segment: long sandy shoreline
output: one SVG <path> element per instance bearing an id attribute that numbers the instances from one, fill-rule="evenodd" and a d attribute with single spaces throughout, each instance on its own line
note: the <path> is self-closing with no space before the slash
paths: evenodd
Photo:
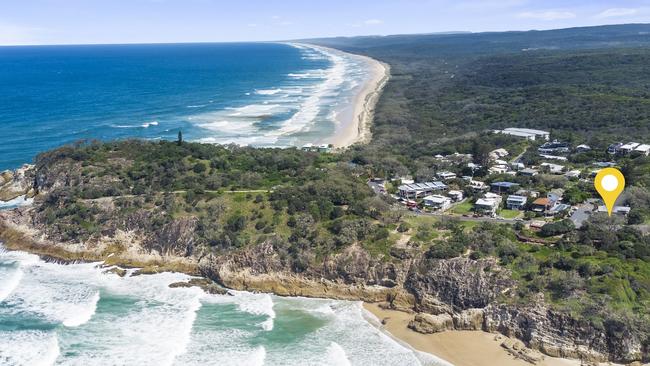
<path id="1" fill-rule="evenodd" d="M 308 44 L 308 46 L 323 49 L 335 53 L 342 53 L 349 57 L 357 58 L 367 65 L 369 76 L 364 82 L 359 91 L 355 97 L 351 112 L 351 116 L 344 116 L 337 118 L 339 123 L 333 135 L 323 139 L 322 143 L 332 144 L 336 148 L 345 148 L 357 143 L 369 143 L 371 136 L 371 126 L 374 116 L 375 108 L 387 83 L 390 78 L 390 65 L 366 56 L 349 53 L 339 50 L 318 45 Z"/>

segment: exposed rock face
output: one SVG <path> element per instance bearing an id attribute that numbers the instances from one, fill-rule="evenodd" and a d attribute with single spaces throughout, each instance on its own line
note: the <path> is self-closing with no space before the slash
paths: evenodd
<path id="1" fill-rule="evenodd" d="M 452 314 L 453 317 L 454 329 L 461 330 L 482 330 L 484 322 L 484 313 L 483 309 L 468 309 L 460 312 Z"/>
<path id="2" fill-rule="evenodd" d="M 197 219 L 180 219 L 172 221 L 170 224 L 164 226 L 157 233 L 157 235 L 149 237 L 144 243 L 146 249 L 155 251 L 164 256 L 173 256 L 188 257 L 192 255 L 194 250 L 194 237 L 193 233 L 197 224 Z"/>
<path id="3" fill-rule="evenodd" d="M 607 361 L 608 355 L 615 355 L 617 361 L 628 362 L 641 359 L 643 355 L 643 341 L 638 334 L 631 332 L 627 327 L 616 327 L 616 324 L 605 324 L 605 329 L 598 329 L 588 322 L 576 320 L 568 315 L 550 309 L 544 305 L 542 300 L 529 307 L 516 308 L 512 306 L 492 304 L 484 309 L 485 316 L 484 327 L 486 331 L 499 332 L 522 340 L 532 347 L 552 356 L 584 359 L 590 361 Z"/>
<path id="4" fill-rule="evenodd" d="M 436 313 L 440 311 L 438 304 L 434 305 L 435 309 L 430 309 L 430 303 L 432 297 L 452 307 L 453 311 L 474 308 L 483 308 L 496 299 L 497 296 L 514 287 L 515 283 L 510 277 L 509 272 L 498 266 L 495 259 L 483 259 L 476 261 L 465 258 L 454 258 L 449 260 L 429 259 L 423 259 L 415 263 L 404 285 L 407 290 L 415 295 L 418 300 L 419 310 Z"/>
<path id="5" fill-rule="evenodd" d="M 454 329 L 454 325 L 453 320 L 451 315 L 447 314 L 433 315 L 425 313 L 418 313 L 413 320 L 409 323 L 408 327 L 420 333 L 428 334 L 432 333 L 436 333 L 448 330 Z"/>
<path id="6" fill-rule="evenodd" d="M 372 302 L 388 301 L 398 308 L 408 309 L 414 306 L 414 298 L 400 287 L 393 286 L 389 287 L 379 285 L 388 281 L 398 281 L 406 275 L 391 264 L 382 263 L 371 260 L 367 253 L 353 246 L 338 255 L 326 258 L 320 266 L 310 267 L 298 274 L 291 269 L 289 263 L 282 258 L 272 243 L 264 243 L 248 250 L 242 251 L 236 254 L 219 256 L 209 255 L 203 258 L 199 264 L 203 274 L 227 287 L 245 290 L 271 292 L 281 295 L 292 296 L 324 297 L 349 300 L 362 300 Z"/>
<path id="7" fill-rule="evenodd" d="M 0 172 L 0 200 L 5 201 L 11 200 L 23 195 L 32 196 L 34 195 L 31 182 L 32 182 L 33 166 L 29 165 L 24 165 L 24 166 L 14 171 L 6 171 Z"/>

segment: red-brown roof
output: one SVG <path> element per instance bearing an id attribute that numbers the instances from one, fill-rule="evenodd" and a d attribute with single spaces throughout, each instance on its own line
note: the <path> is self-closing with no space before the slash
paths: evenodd
<path id="1" fill-rule="evenodd" d="M 551 203 L 550 202 L 549 198 L 537 198 L 533 203 L 533 205 L 547 206 Z"/>

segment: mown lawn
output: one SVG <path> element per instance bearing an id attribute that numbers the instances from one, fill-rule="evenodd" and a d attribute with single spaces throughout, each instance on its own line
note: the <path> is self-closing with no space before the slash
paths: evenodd
<path id="1" fill-rule="evenodd" d="M 467 201 L 459 204 L 453 207 L 451 211 L 453 213 L 462 215 L 464 214 L 468 214 L 472 213 L 473 206 L 473 202 Z"/>

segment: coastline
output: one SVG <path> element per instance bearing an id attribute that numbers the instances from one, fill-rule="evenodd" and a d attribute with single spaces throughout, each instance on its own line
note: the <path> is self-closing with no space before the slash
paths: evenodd
<path id="1" fill-rule="evenodd" d="M 371 126 L 374 116 L 374 111 L 385 86 L 390 78 L 390 66 L 387 64 L 369 57 L 350 53 L 339 50 L 317 45 L 307 44 L 311 47 L 320 48 L 335 53 L 342 53 L 349 57 L 355 58 L 366 64 L 369 72 L 369 76 L 360 87 L 351 105 L 338 113 L 337 118 L 338 124 L 333 135 L 322 139 L 323 143 L 331 144 L 336 148 L 343 149 L 357 143 L 368 143 L 371 138 Z"/>
<path id="2" fill-rule="evenodd" d="M 408 324 L 414 319 L 415 313 L 389 309 L 381 305 L 381 299 L 388 297 L 399 298 L 398 294 L 380 291 L 375 291 L 371 288 L 339 289 L 331 283 L 322 283 L 322 288 L 309 282 L 301 282 L 297 278 L 289 279 L 276 278 L 272 275 L 264 276 L 262 283 L 257 283 L 256 276 L 244 275 L 241 282 L 236 280 L 216 283 L 200 270 L 198 263 L 175 257 L 164 257 L 139 253 L 127 250 L 127 253 L 115 253 L 113 245 L 106 245 L 91 249 L 83 249 L 68 245 L 62 246 L 38 239 L 37 232 L 21 225 L 12 224 L 0 211 L 0 242 L 5 249 L 12 251 L 21 251 L 37 255 L 46 261 L 62 264 L 75 263 L 102 262 L 102 267 L 123 276 L 127 269 L 134 269 L 133 275 L 143 275 L 167 272 L 180 273 L 203 278 L 186 284 L 176 283 L 172 285 L 185 287 L 194 286 L 200 287 L 207 293 L 225 294 L 228 289 L 250 292 L 270 293 L 283 297 L 296 297 L 319 298 L 337 300 L 360 301 L 367 315 L 366 321 L 391 337 L 394 341 L 423 354 L 438 364 L 460 366 L 480 366 L 489 365 L 512 366 L 543 366 L 620 365 L 608 362 L 598 363 L 584 363 L 580 360 L 553 357 L 525 348 L 513 347 L 518 353 L 523 349 L 540 357 L 539 362 L 531 363 L 510 352 L 501 345 L 506 340 L 522 343 L 513 338 L 508 338 L 500 334 L 481 331 L 446 331 L 430 334 L 419 333 L 408 328 Z M 287 285 L 293 282 L 294 288 Z"/>
<path id="3" fill-rule="evenodd" d="M 409 322 L 413 319 L 415 314 L 383 308 L 379 303 L 372 303 L 364 302 L 362 307 L 380 321 L 381 328 L 399 341 L 407 344 L 415 350 L 433 355 L 456 366 L 483 366 L 488 365 L 511 366 L 529 366 L 533 364 L 520 358 L 516 358 L 501 345 L 506 336 L 480 331 L 458 330 L 427 334 L 418 333 L 408 328 Z M 543 366 L 579 366 L 584 364 L 579 360 L 558 358 L 542 355 L 543 359 L 534 365 Z M 600 365 L 616 365 L 612 363 L 600 363 Z"/>

